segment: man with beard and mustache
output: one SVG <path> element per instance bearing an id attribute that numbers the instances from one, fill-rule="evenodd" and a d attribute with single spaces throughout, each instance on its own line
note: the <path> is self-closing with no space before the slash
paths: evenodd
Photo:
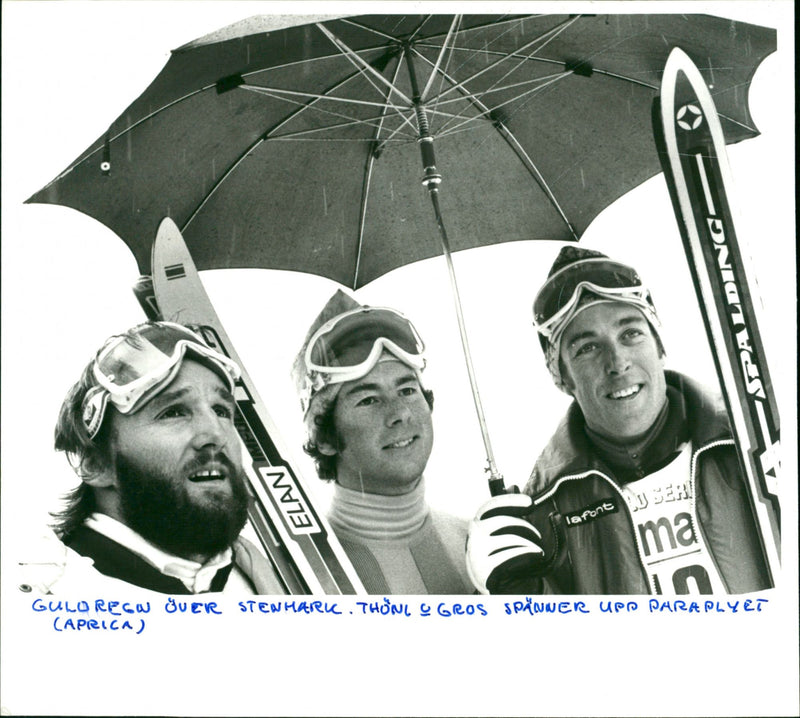
<path id="1" fill-rule="evenodd" d="M 248 540 L 239 535 L 246 524 L 248 499 L 241 460 L 241 446 L 234 425 L 235 404 L 232 391 L 240 370 L 233 361 L 209 348 L 197 334 L 183 326 L 167 322 L 149 322 L 107 340 L 69 392 L 61 408 L 55 432 L 55 449 L 65 452 L 82 483 L 66 497 L 66 508 L 55 514 L 54 532 L 64 546 L 49 575 L 39 574 L 26 585 L 47 593 L 132 586 L 147 590 L 177 595 L 211 592 L 262 594 L 283 592 L 269 563 Z"/>
<path id="2" fill-rule="evenodd" d="M 635 270 L 596 251 L 569 246 L 562 248 L 534 302 L 534 321 L 554 384 L 575 399 L 536 463 L 524 493 L 494 497 L 480 509 L 470 528 L 467 556 L 474 585 L 483 593 L 642 594 L 737 594 L 769 588 L 769 576 L 729 421 L 721 398 L 684 375 L 666 369 L 658 319 L 651 296 Z"/>

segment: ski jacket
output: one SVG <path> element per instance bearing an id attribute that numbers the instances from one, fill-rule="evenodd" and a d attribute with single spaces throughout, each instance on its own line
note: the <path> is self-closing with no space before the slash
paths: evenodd
<path id="1" fill-rule="evenodd" d="M 176 579 L 164 578 L 175 582 L 175 586 L 165 584 L 157 588 L 143 586 L 128 580 L 103 573 L 95 567 L 95 560 L 78 552 L 62 543 L 52 532 L 39 537 L 26 548 L 25 560 L 18 563 L 17 586 L 22 592 L 49 595 L 60 595 L 74 593 L 83 595 L 94 594 L 100 597 L 110 593 L 127 595 L 132 592 L 152 595 L 163 594 L 185 594 L 189 592 Z M 256 594 L 279 594 L 284 592 L 270 565 L 251 542 L 240 536 L 233 545 L 233 563 L 252 585 Z M 132 564 L 117 572 L 118 576 L 124 576 Z M 121 553 L 127 550 L 117 544 Z"/>
<path id="2" fill-rule="evenodd" d="M 525 490 L 533 499 L 534 509 L 527 519 L 541 531 L 548 565 L 542 577 L 526 580 L 507 592 L 526 593 L 602 594 L 643 594 L 656 592 L 643 567 L 641 540 L 635 533 L 631 512 L 613 473 L 592 448 L 584 429 L 584 417 L 574 401 L 537 461 Z M 667 370 L 666 383 L 677 390 L 684 399 L 691 446 L 690 493 L 695 503 L 696 524 L 692 529 L 701 535 L 728 593 L 743 593 L 769 588 L 769 579 L 736 450 L 722 402 L 689 378 Z"/>

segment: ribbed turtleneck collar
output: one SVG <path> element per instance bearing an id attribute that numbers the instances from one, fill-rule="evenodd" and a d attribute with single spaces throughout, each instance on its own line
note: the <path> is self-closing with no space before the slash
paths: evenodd
<path id="1" fill-rule="evenodd" d="M 421 478 L 415 488 L 407 494 L 392 496 L 360 492 L 335 485 L 328 519 L 336 531 L 347 532 L 366 539 L 385 540 L 405 538 L 412 535 L 420 529 L 429 513 L 425 498 L 424 478 Z"/>

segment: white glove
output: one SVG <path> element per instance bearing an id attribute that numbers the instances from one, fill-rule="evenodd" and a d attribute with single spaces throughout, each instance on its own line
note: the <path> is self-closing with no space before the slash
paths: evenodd
<path id="1" fill-rule="evenodd" d="M 523 577 L 543 562 L 544 552 L 540 545 L 542 535 L 531 523 L 519 517 L 528 514 L 532 507 L 532 500 L 527 494 L 511 493 L 493 497 L 481 507 L 469 525 L 466 552 L 468 574 L 477 590 L 484 594 L 492 593 L 503 582 L 510 578 Z"/>

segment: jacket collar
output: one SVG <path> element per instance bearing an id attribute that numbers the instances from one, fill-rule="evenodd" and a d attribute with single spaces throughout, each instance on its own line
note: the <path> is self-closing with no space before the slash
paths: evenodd
<path id="1" fill-rule="evenodd" d="M 589 442 L 585 430 L 585 420 L 577 402 L 573 401 L 538 460 L 534 469 L 531 487 L 536 494 L 555 477 L 595 472 L 606 475 L 607 471 Z M 666 385 L 672 388 L 682 397 L 685 404 L 688 429 L 694 453 L 708 444 L 721 439 L 729 439 L 731 435 L 726 411 L 720 397 L 711 393 L 697 382 L 682 374 L 669 370 L 665 370 Z"/>

